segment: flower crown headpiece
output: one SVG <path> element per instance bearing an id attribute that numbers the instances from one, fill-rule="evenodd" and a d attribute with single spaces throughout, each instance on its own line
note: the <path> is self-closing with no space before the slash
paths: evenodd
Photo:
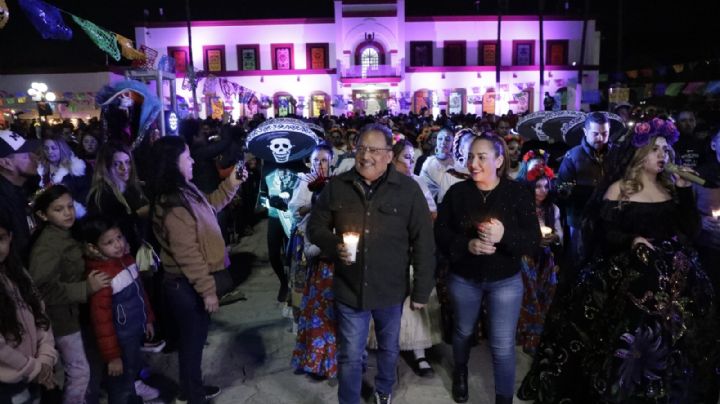
<path id="1" fill-rule="evenodd" d="M 400 141 L 403 140 L 405 140 L 405 135 L 402 134 L 397 132 L 393 132 L 392 137 L 392 144 L 394 145 Z"/>
<path id="2" fill-rule="evenodd" d="M 679 138 L 679 132 L 673 122 L 669 120 L 664 120 L 660 118 L 654 118 L 648 122 L 642 122 L 635 125 L 632 141 L 633 146 L 639 148 L 647 145 L 651 138 L 656 137 L 664 137 L 669 145 L 672 146 Z"/>
<path id="3" fill-rule="evenodd" d="M 512 141 L 516 142 L 520 145 L 524 144 L 523 143 L 523 138 L 520 136 L 516 134 L 507 134 L 509 135 L 505 135 L 503 138 L 506 143 L 506 144 L 511 142 Z"/>
<path id="4" fill-rule="evenodd" d="M 552 180 L 555 176 L 554 171 L 548 166 L 544 164 L 541 164 L 536 166 L 528 172 L 526 177 L 528 181 L 533 182 L 543 177 L 547 178 L 548 180 Z"/>
<path id="5" fill-rule="evenodd" d="M 523 155 L 522 161 L 524 162 L 528 162 L 530 160 L 537 158 L 541 158 L 545 161 L 547 161 L 549 156 L 543 149 L 537 149 L 537 154 L 535 150 L 531 150 L 527 152 Z"/>

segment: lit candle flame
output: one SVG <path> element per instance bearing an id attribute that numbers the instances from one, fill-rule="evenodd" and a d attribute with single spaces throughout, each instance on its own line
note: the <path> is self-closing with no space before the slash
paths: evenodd
<path id="1" fill-rule="evenodd" d="M 541 226 L 541 232 L 543 237 L 547 236 L 548 235 L 553 233 L 551 232 L 553 232 L 551 228 L 547 226 Z"/>

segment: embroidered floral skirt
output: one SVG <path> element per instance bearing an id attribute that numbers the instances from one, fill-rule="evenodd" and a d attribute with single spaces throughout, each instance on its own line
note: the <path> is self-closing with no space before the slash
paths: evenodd
<path id="1" fill-rule="evenodd" d="M 712 305 L 713 291 L 707 276 L 699 267 L 696 253 L 673 241 L 659 243 L 654 251 L 642 246 L 615 256 L 601 258 L 582 270 L 574 287 L 554 304 L 547 317 L 544 332 L 532 365 L 518 392 L 519 398 L 540 403 L 692 403 L 703 402 L 708 388 L 716 383 L 717 335 Z"/>
<path id="2" fill-rule="evenodd" d="M 291 362 L 293 368 L 322 377 L 335 378 L 337 373 L 336 342 L 336 317 L 334 312 L 333 277 L 334 269 L 332 263 L 322 260 L 314 260 L 308 269 L 305 287 L 300 305 L 296 343 Z"/>
<path id="3" fill-rule="evenodd" d="M 522 346 L 525 352 L 532 355 L 539 344 L 543 329 L 546 315 L 549 309 L 557 287 L 559 268 L 555 263 L 554 255 L 550 247 L 546 247 L 534 257 L 524 256 L 521 262 L 521 273 L 524 285 L 524 295 L 518 324 L 517 339 L 518 344 Z"/>

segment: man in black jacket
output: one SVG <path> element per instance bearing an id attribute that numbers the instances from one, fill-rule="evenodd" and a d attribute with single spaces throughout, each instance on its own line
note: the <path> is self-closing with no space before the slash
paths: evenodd
<path id="1" fill-rule="evenodd" d="M 567 152 L 560 166 L 558 177 L 558 186 L 569 190 L 565 204 L 567 224 L 569 228 L 570 246 L 568 253 L 570 263 L 578 263 L 582 255 L 582 237 L 580 233 L 581 223 L 584 208 L 599 182 L 605 176 L 603 159 L 606 153 L 609 136 L 610 124 L 606 115 L 601 112 L 593 112 L 587 116 L 584 126 L 585 135 L 582 140 L 580 145 L 574 147 Z"/>
<path id="2" fill-rule="evenodd" d="M 390 164 L 392 157 L 392 134 L 386 126 L 371 124 L 362 129 L 358 142 L 355 168 L 332 179 L 322 192 L 312 211 L 308 227 L 309 239 L 321 249 L 324 254 L 335 259 L 334 288 L 338 326 L 339 403 L 344 404 L 359 403 L 362 379 L 362 360 L 371 316 L 374 321 L 378 347 L 378 373 L 375 379 L 375 398 L 378 403 L 390 403 L 399 348 L 400 320 L 403 302 L 411 288 L 411 306 L 413 310 L 423 309 L 434 285 L 434 243 L 432 226 L 427 204 L 420 188 L 412 178 L 399 174 Z M 360 234 L 355 261 L 351 262 L 350 246 L 343 244 L 343 233 L 354 232 Z M 414 284 L 409 288 L 409 264 L 414 267 Z"/>
<path id="3" fill-rule="evenodd" d="M 37 158 L 35 152 L 39 146 L 39 142 L 25 139 L 17 133 L 7 130 L 0 130 L 0 210 L 9 214 L 13 222 L 13 236 L 14 244 L 25 262 L 28 258 L 32 219 L 28 203 L 28 197 L 24 187 L 28 179 L 37 175 Z"/>

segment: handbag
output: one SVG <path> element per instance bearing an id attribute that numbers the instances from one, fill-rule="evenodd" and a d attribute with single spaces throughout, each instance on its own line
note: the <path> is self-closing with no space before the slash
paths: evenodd
<path id="1" fill-rule="evenodd" d="M 138 268 L 140 272 L 147 271 L 151 271 L 156 272 L 159 268 L 160 262 L 161 262 L 159 257 L 156 253 L 151 245 L 147 242 L 143 241 L 136 254 L 136 263 Z"/>

